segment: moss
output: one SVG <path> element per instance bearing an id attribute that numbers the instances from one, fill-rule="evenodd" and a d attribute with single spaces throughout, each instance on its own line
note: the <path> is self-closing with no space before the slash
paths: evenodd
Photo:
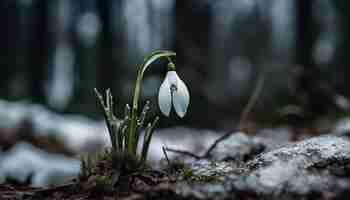
<path id="1" fill-rule="evenodd" d="M 170 166 L 168 166 L 168 170 L 167 171 L 173 175 L 176 179 L 177 181 L 182 180 L 189 181 L 202 182 L 206 182 L 220 181 L 221 174 L 219 173 L 201 173 L 187 165 L 182 161 L 178 160 L 173 160 L 175 161 L 172 161 Z"/>
<path id="2" fill-rule="evenodd" d="M 183 179 L 188 181 L 203 182 L 207 183 L 210 182 L 215 182 L 220 181 L 220 175 L 214 174 L 202 175 L 204 174 L 197 174 L 193 169 L 187 168 L 183 168 L 185 169 L 182 169 L 180 174 Z"/>
<path id="3" fill-rule="evenodd" d="M 86 155 L 81 158 L 81 171 L 79 177 L 79 183 L 83 189 L 87 190 L 91 190 L 100 192 L 113 191 L 117 187 L 129 186 L 131 180 L 136 176 L 142 175 L 146 173 L 150 169 L 148 165 L 144 164 L 140 165 L 139 159 L 133 155 L 125 153 L 114 152 L 110 148 L 103 151 L 92 155 Z"/>

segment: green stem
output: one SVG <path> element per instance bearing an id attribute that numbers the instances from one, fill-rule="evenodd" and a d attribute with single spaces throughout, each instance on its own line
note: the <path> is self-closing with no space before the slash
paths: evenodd
<path id="1" fill-rule="evenodd" d="M 140 94 L 141 84 L 144 74 L 146 70 L 150 65 L 152 63 L 156 60 L 162 57 L 166 57 L 168 58 L 171 56 L 176 56 L 176 53 L 171 51 L 167 51 L 159 50 L 161 51 L 156 51 L 154 52 L 150 55 L 146 57 L 141 65 L 139 65 L 138 70 L 137 77 L 134 90 L 133 103 L 132 107 L 131 116 L 129 127 L 129 133 L 128 137 L 127 146 L 128 152 L 135 155 L 136 153 L 137 146 L 136 135 L 136 126 L 138 107 L 138 103 Z"/>

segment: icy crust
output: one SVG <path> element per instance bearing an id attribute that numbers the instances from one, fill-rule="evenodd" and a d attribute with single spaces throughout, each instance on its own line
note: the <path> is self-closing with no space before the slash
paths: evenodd
<path id="1" fill-rule="evenodd" d="M 350 142 L 347 138 L 328 135 L 326 136 L 317 137 L 298 142 L 288 144 L 260 154 L 247 163 L 242 162 L 238 165 L 236 161 L 199 161 L 195 162 L 191 165 L 192 175 L 195 177 L 204 177 L 197 182 L 188 183 L 178 183 L 177 193 L 185 198 L 204 199 L 291 199 L 299 198 L 308 199 L 335 199 L 344 198 L 350 191 Z M 214 179 L 205 179 L 205 177 L 215 177 Z"/>
<path id="2" fill-rule="evenodd" d="M 261 154 L 251 161 L 247 165 L 249 171 L 244 178 L 244 184 L 240 183 L 236 185 L 245 190 L 252 190 L 257 193 L 261 194 L 276 195 L 307 195 L 313 193 L 317 193 L 322 196 L 336 192 L 336 190 L 350 190 L 344 186 L 350 185 L 350 179 L 346 179 L 350 174 L 350 141 L 345 138 L 328 135 L 314 138 L 281 147 Z"/>
<path id="3" fill-rule="evenodd" d="M 264 143 L 258 138 L 254 137 L 250 137 L 242 132 L 236 132 L 238 133 L 234 133 L 226 139 L 220 142 L 216 147 L 210 154 L 209 156 L 213 159 L 218 161 L 229 160 L 233 160 L 237 161 L 249 159 L 250 157 L 255 155 L 261 152 L 266 148 Z"/>
<path id="4" fill-rule="evenodd" d="M 256 157 L 253 161 L 249 162 L 249 167 L 261 167 L 277 161 L 289 163 L 290 161 L 293 165 L 297 165 L 299 167 L 307 168 L 316 164 L 320 165 L 324 162 L 333 161 L 342 161 L 350 159 L 350 141 L 346 138 L 328 135 L 326 136 L 317 137 L 295 143 L 289 144 L 284 146 L 268 152 L 263 153 Z"/>

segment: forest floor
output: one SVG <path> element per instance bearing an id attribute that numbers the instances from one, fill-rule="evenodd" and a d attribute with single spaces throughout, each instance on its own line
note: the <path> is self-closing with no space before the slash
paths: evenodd
<path id="1" fill-rule="evenodd" d="M 167 149 L 172 153 L 176 152 L 177 156 L 163 162 L 161 170 L 146 170 L 140 173 L 121 174 L 112 167 L 107 168 L 116 171 L 91 175 L 82 181 L 78 178 L 63 185 L 42 188 L 28 186 L 30 182 L 19 182 L 8 180 L 0 185 L 0 200 L 106 200 L 123 199 L 127 200 L 150 199 L 165 199 L 169 200 L 176 199 L 216 199 L 220 200 L 227 199 L 240 199 L 244 200 L 265 199 L 347 199 L 350 191 L 350 133 L 347 129 L 343 129 L 329 128 L 326 134 L 310 129 L 303 129 L 297 134 L 293 128 L 286 129 L 276 128 L 263 131 L 256 135 L 248 134 L 243 131 L 233 131 L 221 137 L 213 143 L 204 154 L 197 155 L 192 152 L 182 151 L 178 149 Z M 26 138 L 26 140 L 43 148 L 47 147 L 48 151 L 57 151 L 60 144 L 56 141 L 42 139 L 39 143 L 37 138 Z M 69 156 L 70 152 L 64 151 L 63 153 Z M 6 142 L 8 146 L 14 145 L 10 142 Z"/>

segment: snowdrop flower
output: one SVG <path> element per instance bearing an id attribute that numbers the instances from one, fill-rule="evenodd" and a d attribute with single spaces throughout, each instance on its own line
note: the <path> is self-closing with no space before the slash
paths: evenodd
<path id="1" fill-rule="evenodd" d="M 159 91 L 158 100 L 159 106 L 161 111 L 165 116 L 169 116 L 171 109 L 172 105 L 173 105 L 178 116 L 182 118 L 186 114 L 189 103 L 190 98 L 188 89 L 184 82 L 179 78 L 175 70 L 175 67 L 173 63 L 169 63 L 168 66 L 168 71 L 164 80 L 160 87 Z"/>

